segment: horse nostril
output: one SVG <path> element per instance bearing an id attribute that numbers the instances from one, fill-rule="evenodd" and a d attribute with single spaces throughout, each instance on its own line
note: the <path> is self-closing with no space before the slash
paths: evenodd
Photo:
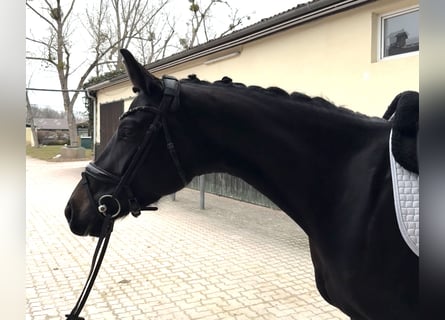
<path id="1" fill-rule="evenodd" d="M 68 222 L 71 223 L 72 219 L 72 210 L 70 202 L 68 202 L 65 209 L 65 216 Z"/>

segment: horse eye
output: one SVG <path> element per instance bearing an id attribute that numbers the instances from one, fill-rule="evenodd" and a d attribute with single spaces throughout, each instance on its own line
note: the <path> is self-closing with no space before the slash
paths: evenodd
<path id="1" fill-rule="evenodd" d="M 125 126 L 121 126 L 123 127 L 119 127 L 118 132 L 118 137 L 122 139 L 128 139 L 133 138 L 136 134 L 135 135 L 135 130 L 132 128 L 127 127 Z"/>

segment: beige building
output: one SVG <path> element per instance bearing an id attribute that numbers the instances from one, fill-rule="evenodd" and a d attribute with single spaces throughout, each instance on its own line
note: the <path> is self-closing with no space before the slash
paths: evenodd
<path id="1" fill-rule="evenodd" d="M 212 81 L 228 76 L 237 82 L 242 82 L 247 85 L 278 86 L 290 92 L 297 91 L 313 96 L 321 96 L 336 104 L 373 116 L 382 116 L 392 99 L 399 93 L 406 90 L 419 90 L 419 36 L 418 21 L 419 5 L 417 0 L 315 0 L 210 42 L 147 65 L 147 69 L 159 77 L 166 74 L 181 78 L 194 73 L 201 79 Z M 99 146 L 107 141 L 117 125 L 119 115 L 128 108 L 134 94 L 126 76 L 120 76 L 88 88 L 96 98 L 94 140 Z"/>

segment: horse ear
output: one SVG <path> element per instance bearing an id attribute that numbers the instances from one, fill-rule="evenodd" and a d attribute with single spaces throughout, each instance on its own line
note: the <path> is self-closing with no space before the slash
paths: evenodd
<path id="1" fill-rule="evenodd" d="M 140 91 L 150 95 L 162 92 L 162 88 L 161 81 L 157 78 L 148 72 L 134 57 L 129 51 L 125 49 L 121 49 L 120 52 L 122 54 L 128 75 L 133 85 L 133 91 L 137 92 Z"/>

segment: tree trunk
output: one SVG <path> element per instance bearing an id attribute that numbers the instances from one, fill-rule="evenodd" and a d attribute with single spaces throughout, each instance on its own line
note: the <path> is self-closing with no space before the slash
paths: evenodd
<path id="1" fill-rule="evenodd" d="M 78 147 L 79 145 L 78 140 L 78 136 L 77 127 L 74 115 L 73 116 L 73 112 L 69 112 L 71 113 L 67 113 L 68 127 L 69 130 L 70 144 L 71 147 Z"/>

